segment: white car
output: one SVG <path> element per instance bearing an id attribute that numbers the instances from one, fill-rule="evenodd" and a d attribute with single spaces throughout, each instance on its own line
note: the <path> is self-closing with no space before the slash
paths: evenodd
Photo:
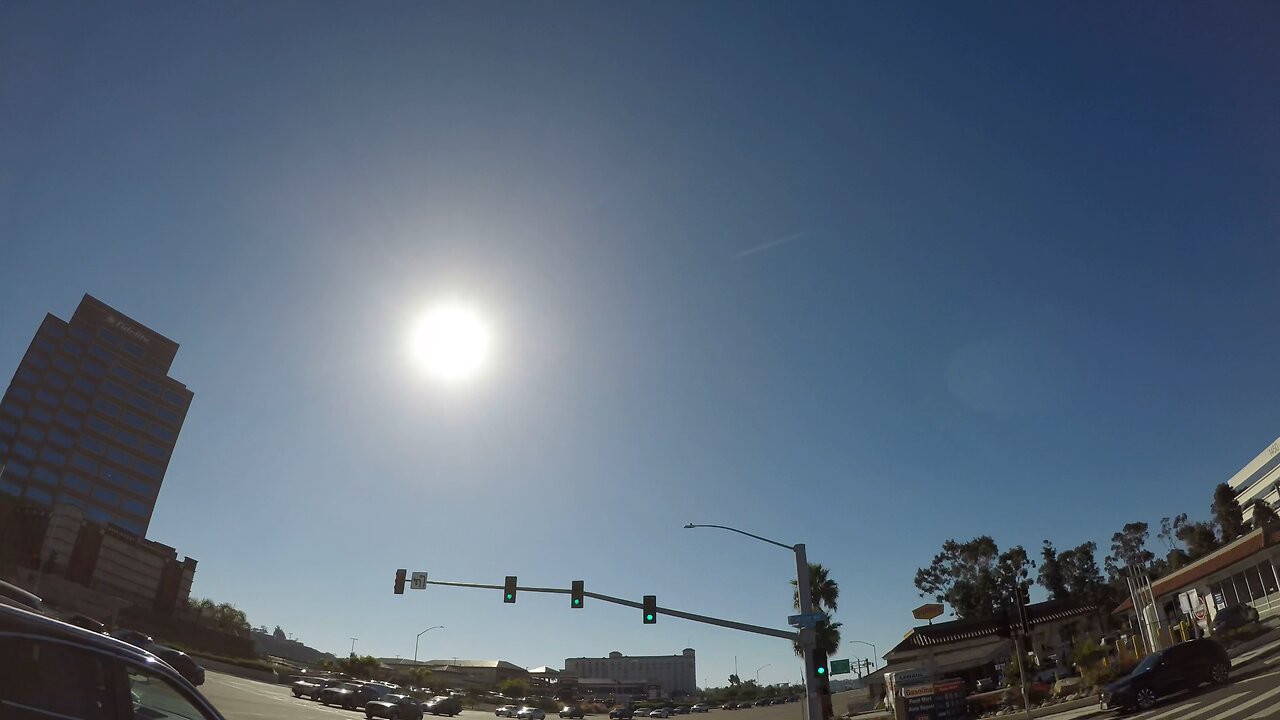
<path id="1" fill-rule="evenodd" d="M 690 712 L 695 713 L 704 713 L 709 712 L 709 707 L 707 704 L 699 703 L 694 705 L 690 708 Z"/>
<path id="2" fill-rule="evenodd" d="M 515 715 L 518 720 L 545 720 L 545 712 L 540 708 L 528 706 L 524 706 L 519 709 Z"/>
<path id="3" fill-rule="evenodd" d="M 651 711 L 648 716 L 651 718 L 671 718 L 671 713 L 669 709 L 664 707 L 665 708 L 657 708 Z"/>
<path id="4" fill-rule="evenodd" d="M 495 709 L 494 714 L 499 717 L 515 717 L 515 716 L 519 709 L 517 706 L 511 705 L 503 705 Z"/>

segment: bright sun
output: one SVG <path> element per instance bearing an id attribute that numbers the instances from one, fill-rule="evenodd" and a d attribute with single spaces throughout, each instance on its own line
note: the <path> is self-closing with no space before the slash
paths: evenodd
<path id="1" fill-rule="evenodd" d="M 488 356 L 491 343 L 489 329 L 478 314 L 469 308 L 458 305 L 444 305 L 429 311 L 416 330 L 413 342 L 415 355 L 429 373 L 439 379 L 452 382 L 465 380 L 477 374 L 484 366 Z"/>

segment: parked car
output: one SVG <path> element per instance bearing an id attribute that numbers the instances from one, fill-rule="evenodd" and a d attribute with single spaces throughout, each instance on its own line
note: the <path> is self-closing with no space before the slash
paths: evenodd
<path id="1" fill-rule="evenodd" d="M 502 705 L 495 709 L 494 714 L 499 717 L 514 717 L 516 712 L 519 710 L 518 706 L 507 704 L 509 705 Z M 610 717 L 613 717 L 612 713 Z"/>
<path id="2" fill-rule="evenodd" d="M 609 716 L 612 720 L 632 720 L 634 715 L 634 709 L 625 707 L 618 707 L 610 711 Z"/>
<path id="3" fill-rule="evenodd" d="M 328 678 L 316 681 L 317 684 L 308 691 L 303 693 L 314 701 L 319 701 L 321 692 L 326 688 L 335 687 L 349 681 L 347 678 Z"/>
<path id="4" fill-rule="evenodd" d="M 312 696 L 313 692 L 318 693 L 319 689 L 324 687 L 324 678 L 300 678 L 290 683 L 290 687 L 295 697 Z"/>
<path id="5" fill-rule="evenodd" d="M 319 694 L 319 701 L 324 705 L 337 705 L 349 709 L 356 709 L 356 692 L 362 687 L 362 683 L 345 681 L 339 684 L 323 688 Z"/>
<path id="6" fill-rule="evenodd" d="M 559 718 L 575 718 L 580 719 L 584 718 L 584 712 L 579 706 L 564 706 L 559 712 Z"/>
<path id="7" fill-rule="evenodd" d="M 539 708 L 531 706 L 525 706 L 520 708 L 516 715 L 519 720 L 545 720 L 545 712 Z"/>
<path id="8" fill-rule="evenodd" d="M 371 719 L 377 717 L 393 720 L 420 720 L 424 714 L 421 703 L 411 696 L 402 694 L 387 694 L 382 699 L 366 701 L 365 712 L 366 718 Z"/>
<path id="9" fill-rule="evenodd" d="M 224 720 L 220 713 L 178 672 L 154 654 L 128 643 L 25 609 L 0 602 L 0 652 L 4 669 L 0 674 L 0 696 L 4 701 L 3 717 L 76 718 L 113 718 L 123 714 L 136 718 L 187 718 L 191 720 Z"/>
<path id="10" fill-rule="evenodd" d="M 1101 703 L 1102 709 L 1118 709 L 1122 711 L 1133 708 L 1144 710 L 1151 708 L 1160 697 L 1179 691 L 1193 688 L 1203 683 L 1223 684 L 1228 681 L 1231 663 L 1225 649 L 1216 641 L 1206 638 L 1179 643 L 1147 656 L 1130 674 L 1110 684 L 1102 696 Z"/>
<path id="11" fill-rule="evenodd" d="M 755 701 L 754 706 L 758 707 L 771 705 L 771 700 L 768 698 L 760 698 Z"/>
<path id="12" fill-rule="evenodd" d="M 157 645 L 149 649 L 176 670 L 195 687 L 203 684 L 205 679 L 205 669 L 184 652 L 171 648 Z"/>
<path id="13" fill-rule="evenodd" d="M 1211 631 L 1214 636 L 1249 625 L 1259 621 L 1259 615 L 1256 609 L 1246 604 L 1236 604 L 1227 607 L 1217 612 L 1213 622 Z"/>
<path id="14" fill-rule="evenodd" d="M 369 682 L 361 685 L 355 694 L 354 699 L 355 707 L 364 707 L 368 702 L 381 700 L 390 694 L 395 693 L 400 689 L 399 686 L 387 683 L 375 682 Z"/>
<path id="15" fill-rule="evenodd" d="M 435 715 L 447 715 L 451 717 L 462 712 L 462 707 L 461 703 L 457 698 L 450 696 L 436 696 L 424 703 L 422 706 L 423 711 Z"/>
<path id="16" fill-rule="evenodd" d="M 652 710 L 648 713 L 648 717 L 653 718 L 671 718 L 671 712 L 668 708 L 660 707 Z"/>
<path id="17" fill-rule="evenodd" d="M 679 705 L 672 709 L 672 714 L 678 715 L 681 714 L 690 714 L 690 707 L 686 705 Z"/>
<path id="18" fill-rule="evenodd" d="M 689 709 L 691 713 L 702 713 L 709 712 L 710 708 L 709 704 L 701 703 L 697 703 L 690 707 Z"/>

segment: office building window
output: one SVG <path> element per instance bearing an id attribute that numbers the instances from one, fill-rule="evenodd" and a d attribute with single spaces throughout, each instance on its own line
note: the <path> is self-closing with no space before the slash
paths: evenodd
<path id="1" fill-rule="evenodd" d="M 164 460 L 167 454 L 165 449 L 153 443 L 145 443 L 143 448 L 144 452 L 159 460 Z"/>
<path id="2" fill-rule="evenodd" d="M 32 391 L 28 388 L 17 386 L 12 386 L 9 392 L 9 396 L 23 402 L 28 402 L 32 399 L 33 395 Z"/>
<path id="3" fill-rule="evenodd" d="M 52 340 L 47 337 L 38 337 L 34 341 L 34 346 L 47 352 L 51 352 L 54 350 L 55 346 Z"/>
<path id="4" fill-rule="evenodd" d="M 51 407 L 56 407 L 59 403 L 59 399 L 57 395 L 45 389 L 40 389 L 36 394 L 36 400 Z"/>
<path id="5" fill-rule="evenodd" d="M 90 429 L 107 437 L 111 437 L 113 431 L 109 423 L 94 414 L 87 417 L 87 424 Z"/>
<path id="6" fill-rule="evenodd" d="M 169 429 L 158 424 L 153 423 L 150 425 L 149 432 L 154 436 L 162 440 L 175 441 L 177 436 L 176 433 Z"/>
<path id="7" fill-rule="evenodd" d="M 17 372 L 16 377 L 19 380 L 27 383 L 36 384 L 40 382 L 40 375 L 30 368 L 23 365 Z"/>
<path id="8" fill-rule="evenodd" d="M 75 473 L 69 472 L 63 472 L 62 481 L 63 486 L 84 494 L 89 494 L 91 485 L 87 479 Z"/>
<path id="9" fill-rule="evenodd" d="M 70 459 L 70 464 L 74 467 L 91 474 L 95 473 L 97 469 L 97 463 L 87 456 L 79 452 L 73 452 Z"/>
<path id="10" fill-rule="evenodd" d="M 28 478 L 30 473 L 30 467 L 11 459 L 6 465 L 5 474 L 6 476 L 11 475 L 17 477 Z"/>
<path id="11" fill-rule="evenodd" d="M 49 441 L 59 447 L 70 447 L 75 440 L 68 434 L 57 428 L 49 428 Z"/>
<path id="12" fill-rule="evenodd" d="M 153 499 L 156 494 L 156 488 L 144 481 L 132 478 L 127 478 L 127 488 L 133 493 L 148 499 Z"/>
<path id="13" fill-rule="evenodd" d="M 55 418 L 55 422 L 72 429 L 79 429 L 81 426 L 81 419 L 65 410 L 60 410 Z"/>
<path id="14" fill-rule="evenodd" d="M 85 503 L 76 497 L 63 493 L 56 493 L 56 503 L 68 505 L 78 508 L 83 511 L 85 508 Z"/>
<path id="15" fill-rule="evenodd" d="M 115 486 L 124 487 L 128 479 L 125 474 L 115 470 L 105 467 L 99 468 L 99 477 Z"/>
<path id="16" fill-rule="evenodd" d="M 163 406 L 162 406 L 157 409 L 157 414 L 160 418 L 176 425 L 180 424 L 181 420 L 179 415 Z"/>
<path id="17" fill-rule="evenodd" d="M 43 369 L 47 368 L 49 363 L 47 356 L 37 352 L 31 352 L 28 357 L 25 364 L 36 369 Z"/>
<path id="18" fill-rule="evenodd" d="M 96 384 L 83 376 L 76 376 L 73 381 L 72 385 L 77 390 L 85 393 L 91 395 L 96 393 Z"/>
<path id="19" fill-rule="evenodd" d="M 72 340 L 63 340 L 59 347 L 65 352 L 73 356 L 79 356 L 84 352 L 80 344 Z"/>
<path id="20" fill-rule="evenodd" d="M 126 512 L 135 516 L 144 517 L 147 513 L 146 506 L 135 500 L 128 498 L 124 498 L 121 504 L 121 508 Z"/>
<path id="21" fill-rule="evenodd" d="M 88 374 L 101 379 L 106 373 L 106 366 L 103 364 L 94 360 L 87 358 L 82 362 L 82 369 Z"/>
<path id="22" fill-rule="evenodd" d="M 95 343 L 90 345 L 88 349 L 89 355 L 104 361 L 112 361 L 112 353 L 104 347 Z"/>
<path id="23" fill-rule="evenodd" d="M 22 408 L 16 400 L 11 398 L 4 401 L 0 406 L 0 413 L 16 418 L 20 418 L 22 415 Z"/>
<path id="24" fill-rule="evenodd" d="M 138 345 L 130 341 L 126 340 L 122 344 L 122 348 L 128 353 L 136 358 L 142 358 L 145 354 L 145 350 Z"/>
<path id="25" fill-rule="evenodd" d="M 136 466 L 139 471 L 144 475 L 154 480 L 159 481 L 163 478 L 163 472 L 160 467 L 145 461 L 139 461 Z"/>
<path id="26" fill-rule="evenodd" d="M 28 486 L 25 493 L 25 497 L 29 500 L 46 506 L 50 505 L 52 501 L 52 497 L 50 493 L 40 488 L 33 486 Z"/>
<path id="27" fill-rule="evenodd" d="M 135 393 L 130 396 L 129 400 L 130 404 L 137 408 L 144 410 L 149 413 L 153 413 L 156 405 L 151 401 L 140 395 Z"/>
<path id="28" fill-rule="evenodd" d="M 47 424 L 52 421 L 52 413 L 45 409 L 39 406 L 34 405 L 29 408 L 27 414 L 28 418 L 33 419 L 41 423 Z"/>
<path id="29" fill-rule="evenodd" d="M 123 417 L 127 425 L 139 430 L 147 430 L 147 424 L 144 418 L 134 412 L 126 410 L 124 413 Z"/>
<path id="30" fill-rule="evenodd" d="M 135 535 L 140 536 L 144 534 L 140 523 L 126 518 L 118 518 L 113 521 L 114 524 Z"/>
<path id="31" fill-rule="evenodd" d="M 68 393 L 65 397 L 65 404 L 73 408 L 82 412 L 87 412 L 89 405 L 88 400 L 80 396 L 73 393 Z"/>
<path id="32" fill-rule="evenodd" d="M 92 497 L 96 500 L 109 505 L 114 505 L 118 503 L 119 497 L 116 493 L 100 486 L 94 488 L 92 492 Z"/>
<path id="33" fill-rule="evenodd" d="M 20 497 L 22 492 L 22 487 L 16 483 L 0 478 L 0 492 L 17 497 Z"/>
<path id="34" fill-rule="evenodd" d="M 186 396 L 171 390 L 165 390 L 163 394 L 164 400 L 180 408 L 185 406 L 186 402 Z"/>
<path id="35" fill-rule="evenodd" d="M 151 394 L 159 394 L 161 389 L 158 384 L 144 377 L 139 377 L 137 380 L 138 387 Z"/>
<path id="36" fill-rule="evenodd" d="M 51 446 L 47 445 L 41 449 L 40 456 L 42 460 L 55 465 L 61 465 L 65 463 L 65 456 L 60 452 Z"/>
<path id="37" fill-rule="evenodd" d="M 128 395 L 122 386 L 112 380 L 107 380 L 102 385 L 102 391 L 106 394 L 122 402 L 128 398 Z"/>
<path id="38" fill-rule="evenodd" d="M 107 453 L 107 457 L 113 461 L 125 466 L 130 467 L 134 466 L 137 461 L 129 454 L 115 447 L 109 447 Z"/>
<path id="39" fill-rule="evenodd" d="M 98 337 L 109 345 L 114 346 L 118 345 L 119 341 L 119 337 L 114 333 L 107 329 L 103 328 L 98 330 Z"/>
<path id="40" fill-rule="evenodd" d="M 121 378 L 128 382 L 132 382 L 135 376 L 133 372 L 127 368 L 119 365 L 115 365 L 110 370 L 111 374 Z"/>
<path id="41" fill-rule="evenodd" d="M 114 436 L 117 441 L 131 447 L 137 448 L 141 446 L 141 440 L 135 435 L 125 430 L 115 430 Z"/>
<path id="42" fill-rule="evenodd" d="M 111 417 L 115 417 L 119 415 L 121 407 L 99 397 L 94 399 L 93 404 L 94 409 L 102 413 Z"/>
<path id="43" fill-rule="evenodd" d="M 17 432 L 17 425 L 11 421 L 0 419 L 0 437 L 13 437 Z"/>
<path id="44" fill-rule="evenodd" d="M 88 342 L 94 337 L 91 331 L 84 327 L 78 326 L 71 326 L 69 330 L 71 335 L 82 342 Z"/>
<path id="45" fill-rule="evenodd" d="M 32 441 L 33 442 L 41 442 L 44 438 L 44 432 L 37 427 L 28 423 L 29 424 L 24 424 L 19 432 L 19 436 Z"/>
<path id="46" fill-rule="evenodd" d="M 98 523 L 106 524 L 112 517 L 111 513 L 105 509 L 98 507 L 90 506 L 85 512 L 86 517 L 91 521 Z"/>
<path id="47" fill-rule="evenodd" d="M 79 440 L 79 446 L 99 455 L 105 453 L 106 449 L 106 444 L 95 436 L 86 434 L 81 436 Z"/>
<path id="48" fill-rule="evenodd" d="M 43 466 L 36 466 L 31 474 L 31 479 L 50 485 L 58 485 L 58 474 L 55 472 Z"/>
<path id="49" fill-rule="evenodd" d="M 52 363 L 55 368 L 70 375 L 74 375 L 77 371 L 77 366 L 75 362 L 63 355 L 54 355 Z"/>
<path id="50" fill-rule="evenodd" d="M 13 454 L 21 458 L 31 461 L 35 460 L 36 452 L 33 446 L 23 442 L 16 442 L 13 447 Z"/>

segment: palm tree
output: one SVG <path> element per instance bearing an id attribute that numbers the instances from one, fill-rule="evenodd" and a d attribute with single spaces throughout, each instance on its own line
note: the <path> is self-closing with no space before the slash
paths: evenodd
<path id="1" fill-rule="evenodd" d="M 837 582 L 829 577 L 828 569 L 817 563 L 809 563 L 810 589 L 811 602 L 815 610 L 823 612 L 827 615 L 827 620 L 818 623 L 815 629 L 818 649 L 833 655 L 839 647 L 841 623 L 831 621 L 831 617 L 838 608 L 839 587 Z M 792 580 L 793 592 L 793 606 L 798 610 L 801 605 L 797 581 Z M 795 649 L 797 655 L 802 655 L 803 651 L 797 642 Z"/>
<path id="2" fill-rule="evenodd" d="M 809 563 L 809 568 L 811 595 L 811 601 L 816 610 L 824 611 L 830 614 L 836 612 L 838 603 L 839 593 L 838 583 L 830 578 L 828 569 L 817 563 Z M 798 588 L 793 590 L 793 605 L 796 609 L 800 609 L 800 600 Z M 792 580 L 791 585 L 796 588 L 797 580 Z"/>

